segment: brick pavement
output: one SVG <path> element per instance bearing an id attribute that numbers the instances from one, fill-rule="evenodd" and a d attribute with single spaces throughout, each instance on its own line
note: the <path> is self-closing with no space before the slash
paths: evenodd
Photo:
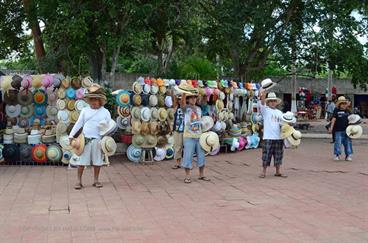
<path id="1" fill-rule="evenodd" d="M 327 140 L 305 140 L 299 149 L 286 151 L 284 170 L 290 176 L 286 179 L 272 177 L 274 170 L 270 170 L 266 179 L 259 179 L 261 149 L 257 150 L 226 154 L 208 158 L 207 175 L 213 180 L 209 182 L 200 182 L 196 180 L 197 170 L 193 170 L 193 182 L 188 185 L 183 183 L 183 170 L 171 170 L 172 161 L 165 161 L 148 166 L 136 166 L 120 158 L 113 159 L 110 167 L 103 168 L 101 178 L 105 186 L 101 189 L 92 188 L 92 170 L 86 170 L 84 180 L 85 188 L 79 192 L 73 189 L 76 179 L 76 171 L 58 167 L 32 167 L 0 166 L 0 242 L 178 242 L 368 242 L 368 180 L 367 141 L 354 142 L 355 153 L 353 162 L 333 162 L 331 154 L 331 146 Z"/>

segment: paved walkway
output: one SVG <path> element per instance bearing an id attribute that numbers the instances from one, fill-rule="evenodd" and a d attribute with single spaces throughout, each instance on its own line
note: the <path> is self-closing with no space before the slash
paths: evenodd
<path id="1" fill-rule="evenodd" d="M 209 158 L 207 173 L 212 182 L 200 182 L 196 180 L 197 170 L 193 170 L 194 181 L 188 185 L 183 183 L 183 170 L 171 170 L 172 161 L 165 161 L 149 166 L 136 166 L 120 158 L 113 159 L 111 166 L 103 169 L 101 179 L 104 184 L 102 189 L 92 188 L 92 172 L 89 168 L 85 174 L 85 188 L 79 192 L 73 189 L 76 177 L 76 171 L 60 167 L 23 167 L 0 166 L 0 242 L 179 242 L 352 242 L 368 242 L 368 141 L 354 142 L 354 162 L 333 162 L 331 154 L 331 146 L 328 140 L 305 140 L 299 149 L 286 151 L 284 171 L 290 176 L 285 179 L 272 176 L 274 170 L 270 170 L 266 179 L 259 179 L 261 150 L 257 150 L 221 155 Z"/>

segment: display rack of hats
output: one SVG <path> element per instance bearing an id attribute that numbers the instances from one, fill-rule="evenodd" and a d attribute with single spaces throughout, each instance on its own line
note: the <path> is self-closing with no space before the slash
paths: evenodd
<path id="1" fill-rule="evenodd" d="M 212 136 L 211 131 L 219 135 L 221 143 L 230 147 L 232 151 L 239 151 L 258 147 L 260 139 L 258 135 L 262 118 L 255 108 L 257 93 L 262 84 L 240 82 L 223 80 L 217 81 L 160 79 L 139 77 L 133 84 L 131 90 L 119 90 L 113 92 L 116 98 L 117 112 L 118 116 L 116 120 L 121 133 L 120 141 L 129 145 L 126 152 L 129 160 L 138 163 L 141 158 L 142 148 L 154 148 L 155 160 L 171 159 L 174 153 L 173 148 L 173 140 L 170 134 L 173 124 L 175 111 L 172 107 L 173 103 L 171 94 L 178 95 L 188 89 L 195 88 L 201 97 L 202 121 L 204 136 Z M 211 155 L 219 154 L 220 146 L 203 145 L 207 148 L 212 147 L 211 151 L 205 150 Z"/>
<path id="2" fill-rule="evenodd" d="M 60 74 L 52 74 L 30 75 L 21 76 L 16 74 L 12 76 L 3 76 L 0 81 L 5 105 L 5 110 L 7 125 L 3 135 L 2 157 L 7 164 L 30 164 L 45 165 L 52 164 L 54 165 L 61 164 L 62 156 L 62 149 L 56 138 L 56 125 L 60 119 L 64 117 L 59 114 L 60 110 L 60 98 L 59 94 L 66 93 L 64 89 L 69 88 L 69 82 L 75 91 L 75 97 L 81 97 L 81 83 L 80 79 L 69 79 Z M 71 104 L 67 103 L 69 107 L 65 106 L 64 108 L 74 109 L 76 106 L 73 101 Z M 74 120 L 78 118 L 77 114 L 70 116 L 70 120 Z"/>

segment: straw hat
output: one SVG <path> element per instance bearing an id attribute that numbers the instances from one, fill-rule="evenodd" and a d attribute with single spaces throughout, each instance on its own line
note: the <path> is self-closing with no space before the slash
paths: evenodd
<path id="1" fill-rule="evenodd" d="M 124 117 L 118 116 L 116 120 L 116 121 L 118 128 L 124 130 L 129 127 L 130 123 L 130 121 L 128 117 Z"/>
<path id="2" fill-rule="evenodd" d="M 134 135 L 132 139 L 132 143 L 135 147 L 140 148 L 144 143 L 145 137 L 143 135 L 137 134 L 135 135 Z"/>
<path id="3" fill-rule="evenodd" d="M 155 107 L 151 107 L 151 121 L 155 121 L 159 120 L 159 113 L 157 108 Z"/>
<path id="4" fill-rule="evenodd" d="M 147 122 L 142 122 L 141 127 L 141 132 L 139 132 L 143 135 L 146 135 L 150 133 L 149 123 Z"/>
<path id="5" fill-rule="evenodd" d="M 53 75 L 53 84 L 54 88 L 59 88 L 61 85 L 62 80 L 66 79 L 65 78 L 64 75 L 59 73 L 60 74 L 57 74 Z"/>
<path id="6" fill-rule="evenodd" d="M 219 138 L 216 132 L 209 131 L 208 132 L 202 133 L 200 137 L 200 144 L 203 150 L 207 152 L 211 152 L 220 147 Z"/>
<path id="7" fill-rule="evenodd" d="M 57 99 L 56 106 L 58 109 L 59 110 L 64 110 L 66 108 L 66 104 L 65 100 L 59 99 L 58 101 Z"/>
<path id="8" fill-rule="evenodd" d="M 281 138 L 284 139 L 290 136 L 291 136 L 291 134 L 296 130 L 293 127 L 288 124 L 283 124 L 281 128 Z"/>
<path id="9" fill-rule="evenodd" d="M 185 82 L 181 82 L 179 86 L 175 86 L 176 91 L 180 94 L 185 94 L 188 96 L 186 97 L 193 96 L 197 96 L 198 94 L 198 89 L 193 87 L 193 86 L 190 85 Z"/>
<path id="10" fill-rule="evenodd" d="M 30 135 L 28 135 L 27 141 L 28 139 L 28 144 L 40 144 L 41 142 L 41 135 L 39 130 L 33 129 L 32 129 L 30 133 Z"/>
<path id="11" fill-rule="evenodd" d="M 18 105 L 6 105 L 5 112 L 6 110 L 6 115 L 11 118 L 18 117 L 20 115 L 21 111 L 21 107 L 18 103 Z"/>
<path id="12" fill-rule="evenodd" d="M 167 136 L 160 135 L 162 136 L 158 136 L 157 141 L 157 147 L 164 147 L 168 144 L 168 140 Z"/>
<path id="13" fill-rule="evenodd" d="M 83 100 L 77 100 L 74 105 L 75 106 L 75 110 L 79 112 L 81 112 L 83 108 L 90 106 L 87 104 L 89 103 L 87 103 Z"/>
<path id="14" fill-rule="evenodd" d="M 93 80 L 90 76 L 88 76 L 82 79 L 82 84 L 81 82 L 82 87 L 87 88 L 88 88 L 92 85 L 94 81 Z"/>
<path id="15" fill-rule="evenodd" d="M 58 124 L 56 126 L 56 140 L 58 143 L 61 136 L 66 134 L 67 132 L 68 124 L 64 122 L 58 122 Z"/>
<path id="16" fill-rule="evenodd" d="M 71 111 L 75 110 L 75 104 L 76 100 L 72 99 L 70 100 L 68 100 L 66 106 L 66 108 L 70 111 Z"/>
<path id="17" fill-rule="evenodd" d="M 79 117 L 80 113 L 78 111 L 74 110 L 70 112 L 69 113 L 69 119 L 71 123 L 76 123 Z"/>
<path id="18" fill-rule="evenodd" d="M 68 135 L 66 134 L 62 135 L 61 135 L 59 139 L 59 143 L 62 148 L 65 149 L 69 149 L 67 150 L 71 149 Z"/>
<path id="19" fill-rule="evenodd" d="M 111 156 L 115 154 L 117 149 L 117 145 L 113 138 L 109 136 L 104 136 L 100 142 L 103 153 L 107 156 Z"/>
<path id="20" fill-rule="evenodd" d="M 139 94 L 138 95 L 142 93 L 143 89 L 141 84 L 140 83 L 136 81 L 136 83 L 135 81 L 132 86 L 132 90 L 135 94 Z"/>
<path id="21" fill-rule="evenodd" d="M 261 86 L 264 90 L 268 90 L 275 86 L 277 84 L 275 83 L 270 79 L 268 78 L 266 79 L 265 79 L 261 82 Z"/>
<path id="22" fill-rule="evenodd" d="M 66 95 L 65 89 L 63 88 L 59 88 L 57 92 L 57 95 L 59 99 L 65 99 Z"/>
<path id="23" fill-rule="evenodd" d="M 275 100 L 277 103 L 278 104 L 282 103 L 281 102 L 281 99 L 277 98 L 276 94 L 273 92 L 269 92 L 271 93 L 267 93 L 265 100 L 266 103 L 269 101 Z"/>
<path id="24" fill-rule="evenodd" d="M 19 144 L 23 144 L 27 143 L 28 133 L 27 134 L 24 128 L 18 128 L 14 130 L 14 143 Z"/>
<path id="25" fill-rule="evenodd" d="M 218 112 L 222 111 L 224 108 L 224 102 L 222 100 L 218 99 L 217 98 L 215 106 L 217 111 Z"/>
<path id="26" fill-rule="evenodd" d="M 347 103 L 350 101 L 348 100 L 343 96 L 342 96 L 338 97 L 338 98 L 336 102 L 336 106 L 338 106 L 343 103 Z"/>
<path id="27" fill-rule="evenodd" d="M 38 144 L 32 148 L 32 158 L 34 162 L 39 163 L 46 163 L 47 161 L 46 153 L 47 149 L 47 146 L 43 144 Z"/>
<path id="28" fill-rule="evenodd" d="M 151 88 L 150 92 L 152 95 L 156 95 L 159 91 L 159 87 L 156 85 L 152 85 Z"/>
<path id="29" fill-rule="evenodd" d="M 81 88 L 81 78 L 78 76 L 74 76 L 76 77 L 73 77 L 71 81 L 71 85 L 74 89 L 78 89 Z"/>
<path id="30" fill-rule="evenodd" d="M 158 110 L 159 114 L 159 120 L 162 121 L 166 121 L 166 120 L 168 116 L 167 110 L 165 108 L 161 108 Z"/>
<path id="31" fill-rule="evenodd" d="M 66 123 L 69 123 L 69 111 L 67 110 L 59 110 L 57 116 L 58 120 Z"/>
<path id="32" fill-rule="evenodd" d="M 1 89 L 5 92 L 3 93 L 7 93 L 12 87 L 11 85 L 12 79 L 12 77 L 10 76 L 2 76 L 0 81 L 1 81 L 0 83 L 1 85 Z"/>
<path id="33" fill-rule="evenodd" d="M 69 164 L 69 162 L 72 156 L 73 155 L 71 151 L 63 149 L 62 148 L 62 153 L 63 151 L 61 162 L 64 164 Z"/>
<path id="34" fill-rule="evenodd" d="M 37 105 L 46 105 L 47 103 L 47 95 L 44 90 L 38 89 L 37 91 L 36 89 L 33 95 L 33 102 Z"/>
<path id="35" fill-rule="evenodd" d="M 18 100 L 17 99 L 19 91 L 14 89 L 13 89 L 6 91 L 4 94 L 4 103 L 10 105 L 14 105 L 18 104 Z"/>
<path id="36" fill-rule="evenodd" d="M 46 155 L 49 161 L 55 163 L 60 162 L 63 156 L 63 153 L 60 146 L 58 145 L 51 145 L 47 148 Z"/>
<path id="37" fill-rule="evenodd" d="M 31 104 L 33 99 L 33 95 L 31 91 L 27 90 L 23 90 L 19 92 L 17 96 L 17 100 L 19 104 L 25 106 Z"/>
<path id="38" fill-rule="evenodd" d="M 170 108 L 168 109 L 167 110 L 168 116 L 168 120 L 171 121 L 173 121 L 175 118 L 175 112 L 174 108 Z"/>
<path id="39" fill-rule="evenodd" d="M 141 109 L 138 107 L 133 107 L 131 111 L 131 116 L 133 120 L 140 120 L 141 116 Z"/>
<path id="40" fill-rule="evenodd" d="M 130 108 L 127 106 L 123 107 L 119 106 L 118 105 L 117 110 L 118 115 L 124 118 L 125 117 L 129 117 L 130 115 Z"/>
<path id="41" fill-rule="evenodd" d="M 166 96 L 165 99 L 165 106 L 169 108 L 171 108 L 173 105 L 173 101 L 171 96 Z"/>
<path id="42" fill-rule="evenodd" d="M 47 106 L 46 111 L 47 117 L 52 120 L 55 120 L 56 116 L 57 118 L 58 108 L 55 106 L 49 106 L 51 105 Z"/>
<path id="43" fill-rule="evenodd" d="M 361 117 L 359 115 L 355 114 L 352 114 L 348 116 L 348 120 L 350 125 L 356 125 L 361 123 Z"/>
<path id="44" fill-rule="evenodd" d="M 132 134 L 140 134 L 141 130 L 141 124 L 140 120 L 133 120 L 131 121 L 132 125 L 131 123 L 132 129 Z"/>
<path id="45" fill-rule="evenodd" d="M 111 119 L 108 121 L 104 120 L 100 121 L 98 126 L 99 132 L 99 133 L 101 136 L 105 136 L 110 134 L 116 131 L 117 126 L 116 122 L 112 119 Z"/>
<path id="46" fill-rule="evenodd" d="M 157 144 L 157 137 L 149 134 L 145 136 L 145 141 L 143 145 L 140 147 L 145 148 L 152 148 L 156 146 Z"/>
<path id="47" fill-rule="evenodd" d="M 158 100 L 157 96 L 152 94 L 151 96 L 150 94 L 149 101 L 149 106 L 153 107 L 157 106 L 158 102 Z"/>
<path id="48" fill-rule="evenodd" d="M 70 77 L 68 76 L 64 78 L 61 82 L 61 87 L 65 89 L 67 89 L 70 85 Z"/>
<path id="49" fill-rule="evenodd" d="M 151 116 L 151 110 L 147 107 L 143 107 L 141 110 L 141 120 L 144 121 L 148 122 L 150 120 Z"/>
<path id="50" fill-rule="evenodd" d="M 158 98 L 158 107 L 165 107 L 165 97 L 163 95 L 159 95 Z"/>
<path id="51" fill-rule="evenodd" d="M 355 139 L 361 137 L 363 133 L 363 129 L 362 126 L 358 125 L 349 125 L 346 129 L 346 133 L 350 138 Z"/>
<path id="52" fill-rule="evenodd" d="M 166 86 L 160 86 L 159 89 L 159 94 L 164 95 L 166 94 L 167 90 Z"/>
<path id="53" fill-rule="evenodd" d="M 85 144 L 85 139 L 83 133 L 79 133 L 81 134 L 77 137 L 72 139 L 72 141 L 70 143 L 71 149 L 73 153 L 79 156 L 81 156 L 81 155 L 83 152 Z"/>
<path id="54" fill-rule="evenodd" d="M 155 135 L 157 135 L 159 131 L 159 126 L 158 122 L 154 121 L 151 121 L 149 124 L 149 126 L 150 134 Z"/>
<path id="55" fill-rule="evenodd" d="M 294 146 L 296 146 L 300 145 L 302 136 L 302 133 L 300 131 L 294 130 L 292 134 L 286 138 L 289 143 Z"/>
<path id="56" fill-rule="evenodd" d="M 137 94 L 136 93 L 133 97 L 133 105 L 138 106 L 140 106 L 142 103 L 142 99 L 141 95 Z"/>
<path id="57" fill-rule="evenodd" d="M 121 90 L 116 96 L 116 101 L 117 105 L 124 107 L 124 106 L 128 106 L 130 103 L 130 95 L 129 91 L 125 90 Z"/>
<path id="58" fill-rule="evenodd" d="M 201 120 L 202 126 L 202 132 L 205 132 L 211 129 L 214 125 L 214 121 L 212 117 L 208 116 L 203 116 Z"/>
<path id="59" fill-rule="evenodd" d="M 56 136 L 55 129 L 50 129 L 46 130 L 44 135 L 41 138 L 43 143 L 48 144 L 55 143 L 56 141 Z"/>
<path id="60" fill-rule="evenodd" d="M 106 104 L 107 100 L 105 92 L 103 88 L 102 88 L 97 84 L 92 84 L 88 89 L 88 93 L 85 94 L 84 98 L 88 104 L 89 99 L 91 98 L 95 98 L 100 100 L 102 104 L 100 105 L 104 106 Z"/>
<path id="61" fill-rule="evenodd" d="M 49 74 L 46 74 L 42 75 L 42 82 L 41 80 L 42 85 L 45 89 L 49 88 L 53 83 L 53 76 Z"/>
<path id="62" fill-rule="evenodd" d="M 133 145 L 132 143 L 128 148 L 127 151 L 127 156 L 130 161 L 137 163 L 140 161 L 141 157 L 142 149 Z"/>
<path id="63" fill-rule="evenodd" d="M 283 114 L 281 118 L 282 120 L 283 121 L 287 123 L 296 123 L 296 117 L 293 115 L 295 114 L 289 111 L 287 111 L 287 112 Z"/>
<path id="64" fill-rule="evenodd" d="M 42 75 L 33 75 L 32 78 L 32 86 L 36 89 L 38 89 L 42 87 Z"/>

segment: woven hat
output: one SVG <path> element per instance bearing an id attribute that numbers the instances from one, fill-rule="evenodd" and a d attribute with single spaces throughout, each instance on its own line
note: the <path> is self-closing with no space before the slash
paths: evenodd
<path id="1" fill-rule="evenodd" d="M 166 94 L 167 90 L 166 86 L 160 86 L 159 89 L 159 94 L 164 95 Z"/>
<path id="2" fill-rule="evenodd" d="M 135 135 L 134 135 L 132 139 L 132 143 L 135 147 L 140 148 L 144 143 L 145 137 L 143 135 L 137 134 Z"/>
<path id="3" fill-rule="evenodd" d="M 151 110 L 147 107 L 143 107 L 141 110 L 141 120 L 144 121 L 148 122 L 150 120 L 151 116 Z"/>
<path id="4" fill-rule="evenodd" d="M 142 85 L 138 82 L 137 81 L 133 83 L 132 87 L 132 91 L 136 94 L 141 94 L 143 90 Z"/>
<path id="5" fill-rule="evenodd" d="M 70 84 L 70 77 L 68 76 L 64 78 L 61 82 L 61 87 L 65 89 L 69 88 Z"/>
<path id="6" fill-rule="evenodd" d="M 53 75 L 53 84 L 54 88 L 59 88 L 61 85 L 62 80 L 66 79 L 65 78 L 64 75 L 59 73 L 60 74 L 57 74 Z"/>
<path id="7" fill-rule="evenodd" d="M 358 125 L 349 125 L 346 129 L 346 133 L 350 138 L 355 139 L 361 137 L 363 133 L 363 129 L 362 126 Z"/>
<path id="8" fill-rule="evenodd" d="M 294 130 L 292 134 L 286 138 L 289 143 L 294 146 L 296 146 L 300 145 L 302 136 L 302 133 L 300 131 Z"/>
<path id="9" fill-rule="evenodd" d="M 59 142 L 59 138 L 63 135 L 65 135 L 67 132 L 68 124 L 64 122 L 58 122 L 58 124 L 56 126 L 56 138 L 57 142 Z"/>
<path id="10" fill-rule="evenodd" d="M 158 122 L 154 121 L 151 121 L 149 124 L 149 126 L 150 134 L 155 135 L 157 135 L 159 131 L 159 126 Z"/>
<path id="11" fill-rule="evenodd" d="M 7 90 L 9 91 L 4 92 L 4 103 L 10 105 L 16 105 L 18 102 L 17 98 L 18 96 L 19 91 L 14 89 L 10 89 L 12 90 Z"/>
<path id="12" fill-rule="evenodd" d="M 350 101 L 348 100 L 343 96 L 342 96 L 338 97 L 338 98 L 336 102 L 336 106 L 338 106 L 343 103 L 347 103 Z"/>
<path id="13" fill-rule="evenodd" d="M 116 131 L 117 126 L 116 122 L 112 119 L 108 120 L 110 121 L 104 120 L 100 121 L 98 126 L 99 132 L 99 133 L 101 136 L 105 136 L 110 134 Z"/>
<path id="14" fill-rule="evenodd" d="M 58 101 L 57 99 L 56 106 L 58 109 L 59 110 L 64 110 L 66 108 L 66 104 L 65 100 L 59 99 Z"/>
<path id="15" fill-rule="evenodd" d="M 142 99 L 141 95 L 137 94 L 136 93 L 133 97 L 133 105 L 138 106 L 140 106 L 142 103 Z"/>
<path id="16" fill-rule="evenodd" d="M 144 106 L 148 106 L 149 104 L 149 95 L 143 94 L 141 94 L 141 98 L 142 100 L 141 105 Z"/>
<path id="17" fill-rule="evenodd" d="M 175 118 L 175 110 L 173 108 L 169 108 L 168 110 L 167 108 L 168 118 L 169 121 L 173 121 Z"/>
<path id="18" fill-rule="evenodd" d="M 210 130 L 214 125 L 214 121 L 212 117 L 208 116 L 203 116 L 201 120 L 202 128 L 202 132 L 205 132 Z"/>
<path id="19" fill-rule="evenodd" d="M 157 96 L 152 94 L 152 95 L 149 96 L 149 106 L 153 107 L 157 106 L 158 102 L 158 100 Z"/>
<path id="20" fill-rule="evenodd" d="M 21 86 L 22 78 L 22 77 L 16 74 L 16 76 L 15 74 L 12 78 L 12 80 L 11 84 L 12 88 L 19 90 Z"/>
<path id="21" fill-rule="evenodd" d="M 159 87 L 156 85 L 152 85 L 151 88 L 150 92 L 153 96 L 154 95 L 158 94 L 159 90 Z"/>
<path id="22" fill-rule="evenodd" d="M 75 109 L 75 104 L 76 100 L 68 100 L 66 106 L 66 108 L 70 111 L 76 110 Z"/>
<path id="23" fill-rule="evenodd" d="M 162 121 L 166 121 L 166 120 L 168 116 L 167 110 L 165 108 L 161 108 L 158 110 L 159 114 L 159 120 Z"/>
<path id="24" fill-rule="evenodd" d="M 218 112 L 222 111 L 224 108 L 224 102 L 222 100 L 218 99 L 217 98 L 215 105 L 215 107 L 217 111 Z"/>
<path id="25" fill-rule="evenodd" d="M 88 93 L 85 94 L 84 99 L 86 100 L 87 104 L 90 98 L 98 99 L 102 102 L 102 106 L 104 106 L 106 104 L 107 100 L 105 92 L 98 84 L 92 84 L 88 89 Z"/>
<path id="26" fill-rule="evenodd" d="M 24 128 L 18 128 L 14 130 L 14 143 L 19 144 L 23 144 L 27 143 L 27 139 L 28 135 L 25 130 Z"/>
<path id="27" fill-rule="evenodd" d="M 34 104 L 42 106 L 42 105 L 46 105 L 47 103 L 47 95 L 44 90 L 39 89 L 35 91 L 33 95 L 33 100 Z"/>
<path id="28" fill-rule="evenodd" d="M 356 125 L 361 123 L 361 117 L 359 115 L 355 114 L 352 114 L 348 116 L 348 120 L 350 125 Z"/>
<path id="29" fill-rule="evenodd" d="M 167 136 L 160 135 L 162 136 L 158 136 L 157 141 L 157 147 L 164 147 L 168 144 L 168 140 Z"/>
<path id="30" fill-rule="evenodd" d="M 296 117 L 293 115 L 295 114 L 289 111 L 287 111 L 287 112 L 283 114 L 281 118 L 282 120 L 283 121 L 287 123 L 296 123 Z"/>
<path id="31" fill-rule="evenodd" d="M 19 147 L 19 151 L 20 161 L 25 162 L 31 162 L 32 160 L 32 146 L 28 144 L 21 144 Z"/>
<path id="32" fill-rule="evenodd" d="M 12 88 L 11 84 L 12 80 L 12 77 L 10 76 L 0 76 L 0 80 L 1 88 L 4 92 L 5 93 L 6 93 Z"/>
<path id="33" fill-rule="evenodd" d="M 155 121 L 159 120 L 159 113 L 157 108 L 155 107 L 151 107 L 151 121 Z"/>
<path id="34" fill-rule="evenodd" d="M 76 90 L 74 88 L 70 87 L 65 90 L 66 98 L 70 99 L 72 100 L 76 98 Z"/>
<path id="35" fill-rule="evenodd" d="M 60 146 L 58 145 L 51 145 L 47 148 L 46 155 L 49 161 L 55 163 L 60 162 L 63 156 L 63 153 Z"/>
<path id="36" fill-rule="evenodd" d="M 121 90 L 116 96 L 116 101 L 118 106 L 128 106 L 130 103 L 130 95 L 129 91 L 125 90 Z"/>
<path id="37" fill-rule="evenodd" d="M 64 88 L 59 88 L 57 92 L 57 95 L 59 99 L 65 99 L 66 95 L 66 92 Z"/>
<path id="38" fill-rule="evenodd" d="M 143 145 L 142 144 L 142 148 L 152 148 L 156 146 L 157 144 L 157 137 L 149 134 L 145 136 L 145 141 Z"/>
<path id="39" fill-rule="evenodd" d="M 38 89 L 42 87 L 42 75 L 32 75 L 32 86 L 36 89 Z"/>
<path id="40" fill-rule="evenodd" d="M 213 151 L 219 147 L 220 147 L 219 139 L 218 135 L 214 132 L 210 131 L 203 133 L 202 134 L 200 137 L 200 141 L 199 141 L 201 146 L 204 151 L 209 152 Z"/>
<path id="41" fill-rule="evenodd" d="M 67 134 L 60 136 L 59 141 L 60 146 L 64 149 L 69 149 L 67 150 L 71 149 L 69 141 L 69 138 Z"/>
<path id="42" fill-rule="evenodd" d="M 241 134 L 241 128 L 234 124 L 230 129 L 229 131 L 229 135 L 232 137 L 239 137 Z"/>
<path id="43" fill-rule="evenodd" d="M 141 109 L 138 107 L 133 107 L 131 111 L 131 116 L 133 120 L 140 120 L 141 116 Z"/>
<path id="44" fill-rule="evenodd" d="M 78 100 L 76 101 L 74 107 L 75 105 L 75 110 L 79 112 L 81 112 L 83 108 L 90 106 L 87 104 L 89 103 L 87 103 L 83 100 Z"/>
<path id="45" fill-rule="evenodd" d="M 79 156 L 83 153 L 84 148 L 85 144 L 85 139 L 83 133 L 80 133 L 80 135 L 72 140 L 70 143 L 70 146 L 73 153 Z"/>
<path id="46" fill-rule="evenodd" d="M 33 99 L 33 95 L 31 91 L 27 90 L 23 90 L 18 93 L 17 100 L 19 104 L 24 106 L 27 105 L 31 104 Z"/>
<path id="47" fill-rule="evenodd" d="M 49 106 L 51 105 L 47 106 L 46 111 L 47 117 L 51 120 L 55 120 L 56 116 L 57 118 L 58 108 L 55 106 Z"/>
<path id="48" fill-rule="evenodd" d="M 80 113 L 78 111 L 74 110 L 70 112 L 69 115 L 69 119 L 71 123 L 76 123 L 79 117 Z"/>
<path id="49" fill-rule="evenodd" d="M 20 127 L 27 128 L 29 127 L 29 119 L 25 117 L 22 117 L 20 118 L 18 123 Z"/>
<path id="50" fill-rule="evenodd" d="M 261 87 L 265 90 L 266 90 L 270 89 L 276 85 L 276 83 L 274 83 L 271 79 L 267 78 L 268 79 L 264 79 L 261 83 Z"/>
<path id="51" fill-rule="evenodd" d="M 38 117 L 44 117 L 46 114 L 46 107 L 43 105 L 35 105 L 34 108 L 34 115 Z"/>
<path id="52" fill-rule="evenodd" d="M 142 135 L 146 135 L 150 133 L 150 131 L 149 124 L 151 123 L 146 122 L 142 122 L 141 127 L 141 132 L 140 132 Z"/>
<path id="53" fill-rule="evenodd" d="M 156 147 L 155 150 L 155 155 L 153 159 L 156 161 L 161 161 L 165 159 L 166 155 L 166 150 L 167 149 L 163 148 Z"/>
<path id="54" fill-rule="evenodd" d="M 147 84 L 144 84 L 143 89 L 143 93 L 145 94 L 149 94 L 151 91 L 151 85 Z"/>
<path id="55" fill-rule="evenodd" d="M 82 79 L 82 84 L 81 82 L 82 87 L 87 88 L 88 88 L 92 85 L 94 81 L 93 80 L 90 76 L 88 76 Z"/>
<path id="56" fill-rule="evenodd" d="M 21 106 L 19 105 L 6 105 L 5 112 L 6 110 L 6 115 L 11 118 L 18 117 L 20 114 L 21 110 Z"/>
<path id="57" fill-rule="evenodd" d="M 84 98 L 84 94 L 86 93 L 86 89 L 82 88 L 79 88 L 76 92 L 76 99 L 80 100 Z"/>
<path id="58" fill-rule="evenodd" d="M 281 103 L 281 99 L 278 98 L 274 92 L 269 92 L 271 93 L 267 93 L 265 100 L 266 104 L 269 100 L 270 101 L 274 100 L 278 103 L 276 104 L 280 104 Z"/>
<path id="59" fill-rule="evenodd" d="M 43 144 L 38 144 L 32 148 L 32 158 L 34 162 L 39 163 L 46 163 L 47 161 L 46 150 L 47 152 L 47 146 Z"/>
<path id="60" fill-rule="evenodd" d="M 59 110 L 57 116 L 58 120 L 66 123 L 69 123 L 69 111 L 67 110 Z"/>
<path id="61" fill-rule="evenodd" d="M 142 149 L 138 147 L 136 147 L 132 144 L 128 147 L 127 152 L 127 156 L 129 160 L 135 163 L 138 163 L 140 161 L 141 157 Z"/>
<path id="62" fill-rule="evenodd" d="M 41 142 L 41 135 L 39 131 L 40 130 L 33 130 L 35 129 L 31 130 L 30 135 L 29 134 L 27 139 L 28 144 L 40 144 Z"/>
<path id="63" fill-rule="evenodd" d="M 198 89 L 193 87 L 193 86 L 190 85 L 185 82 L 186 83 L 183 82 L 182 81 L 180 85 L 175 87 L 176 91 L 180 94 L 185 94 L 188 96 L 186 97 L 191 96 L 197 96 L 198 94 Z"/>
<path id="64" fill-rule="evenodd" d="M 281 138 L 284 139 L 292 135 L 295 130 L 293 127 L 288 124 L 283 124 L 281 127 Z"/>
<path id="65" fill-rule="evenodd" d="M 169 108 L 171 108 L 173 105 L 173 101 L 171 96 L 166 96 L 165 99 L 165 106 Z"/>
<path id="66" fill-rule="evenodd" d="M 44 135 L 42 135 L 41 139 L 43 143 L 48 144 L 55 143 L 56 141 L 56 136 L 55 129 L 49 129 L 47 130 L 46 130 Z"/>
<path id="67" fill-rule="evenodd" d="M 48 103 L 50 106 L 50 104 L 54 105 L 57 99 L 57 95 L 54 91 L 54 90 L 50 88 L 46 90 L 47 95 L 48 99 Z"/>
<path id="68" fill-rule="evenodd" d="M 132 120 L 131 122 L 132 130 L 132 134 L 140 134 L 141 130 L 141 124 L 140 120 Z"/>
<path id="69" fill-rule="evenodd" d="M 117 125 L 119 129 L 126 130 L 130 125 L 130 119 L 127 117 L 124 118 L 120 116 L 118 116 L 116 120 Z"/>
<path id="70" fill-rule="evenodd" d="M 19 146 L 14 144 L 5 144 L 3 149 L 2 150 L 2 155 L 5 161 L 8 162 L 14 162 L 19 161 Z"/>
<path id="71" fill-rule="evenodd" d="M 72 88 L 77 89 L 81 88 L 81 78 L 78 76 L 76 76 L 72 78 L 71 83 Z"/>
<path id="72" fill-rule="evenodd" d="M 159 95 L 158 98 L 158 107 L 165 107 L 165 96 L 161 95 Z"/>
<path id="73" fill-rule="evenodd" d="M 113 138 L 110 136 L 104 136 L 100 142 L 103 153 L 107 156 L 111 156 L 115 154 L 117 149 L 117 145 Z"/>
<path id="74" fill-rule="evenodd" d="M 130 115 L 130 108 L 128 106 L 122 107 L 118 106 L 117 108 L 117 112 L 119 116 L 124 117 L 129 117 Z"/>
<path id="75" fill-rule="evenodd" d="M 21 83 L 21 87 L 24 89 L 30 89 L 32 86 L 32 77 L 31 75 L 27 75 L 25 76 L 24 76 Z"/>

